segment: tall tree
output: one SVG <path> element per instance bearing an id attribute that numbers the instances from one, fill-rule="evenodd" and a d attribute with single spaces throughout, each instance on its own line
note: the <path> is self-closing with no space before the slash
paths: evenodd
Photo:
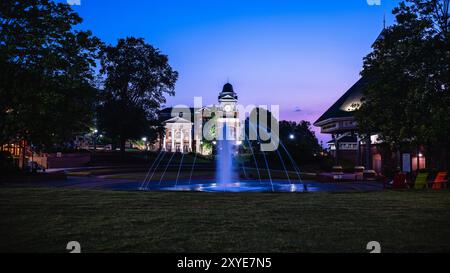
<path id="1" fill-rule="evenodd" d="M 105 75 L 104 90 L 102 96 L 102 102 L 99 108 L 99 128 L 112 138 L 117 139 L 120 144 L 121 151 L 124 151 L 126 140 L 140 138 L 145 132 L 150 130 L 150 123 L 156 119 L 157 111 L 166 100 L 165 95 L 174 95 L 175 84 L 179 74 L 172 69 L 168 62 L 168 57 L 140 38 L 127 37 L 129 38 L 119 40 L 117 46 L 107 46 L 102 50 L 101 63 L 102 67 L 101 72 Z"/>
<path id="2" fill-rule="evenodd" d="M 406 145 L 416 147 L 426 145 L 431 150 L 438 150 L 446 154 L 448 163 L 450 124 L 450 111 L 449 74 L 450 54 L 449 31 L 449 0 L 409 0 L 401 2 L 392 12 L 396 17 L 396 24 L 384 30 L 380 38 L 374 45 L 373 51 L 364 60 L 363 76 L 371 80 L 364 93 L 364 102 L 356 115 L 362 132 L 378 132 L 381 139 L 390 144 L 397 150 Z"/>
<path id="3" fill-rule="evenodd" d="M 54 144 L 63 143 L 76 133 L 84 131 L 91 125 L 94 111 L 96 91 L 93 86 L 95 61 L 98 52 L 100 41 L 88 31 L 75 30 L 74 27 L 83 21 L 68 5 L 47 0 L 2 0 L 0 6 L 0 143 L 15 140 L 25 140 L 39 146 L 48 148 Z"/>
<path id="4" fill-rule="evenodd" d="M 280 139 L 284 144 L 289 152 L 296 161 L 301 164 L 314 162 L 314 159 L 317 158 L 322 149 L 315 134 L 311 129 L 311 124 L 307 121 L 301 121 L 298 123 L 290 121 L 281 121 L 279 125 L 280 135 Z"/>

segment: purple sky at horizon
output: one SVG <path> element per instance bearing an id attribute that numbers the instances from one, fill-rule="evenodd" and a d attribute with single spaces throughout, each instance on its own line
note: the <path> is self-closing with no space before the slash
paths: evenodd
<path id="1" fill-rule="evenodd" d="M 307 120 L 312 123 L 336 100 L 359 79 L 363 57 L 370 52 L 372 44 L 382 29 L 384 14 L 389 25 L 393 22 L 392 8 L 399 2 L 392 0 L 381 0 L 381 6 L 369 6 L 366 0 L 327 1 L 297 0 L 276 1 L 272 0 L 224 0 L 210 1 L 202 0 L 180 1 L 173 0 L 159 1 L 130 0 L 126 1 L 82 0 L 80 5 L 73 8 L 85 19 L 81 28 L 90 30 L 107 43 L 115 44 L 117 39 L 129 36 L 142 37 L 169 56 L 170 63 L 180 74 L 176 89 L 176 96 L 168 99 L 166 106 L 181 104 L 194 105 L 194 96 L 201 96 L 205 105 L 216 103 L 218 94 L 229 79 L 238 95 L 240 104 L 247 105 L 273 104 L 280 105 L 280 119 L 295 121 Z M 327 141 L 331 137 L 317 133 L 319 140 Z"/>

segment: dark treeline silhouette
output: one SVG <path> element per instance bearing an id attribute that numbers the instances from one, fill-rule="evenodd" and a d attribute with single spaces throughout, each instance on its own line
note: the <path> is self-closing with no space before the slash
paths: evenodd
<path id="1" fill-rule="evenodd" d="M 136 139 L 146 135 L 150 141 L 156 138 L 158 126 L 153 126 L 156 120 L 155 113 L 165 101 L 165 95 L 174 95 L 174 89 L 178 74 L 168 65 L 168 57 L 142 39 L 130 37 L 118 41 L 117 45 L 106 45 L 90 32 L 76 29 L 83 20 L 74 12 L 68 4 L 45 0 L 25 0 L 21 1 L 1 0 L 0 8 L 0 143 L 20 142 L 33 145 L 35 151 L 48 151 L 61 148 L 77 135 L 92 131 L 95 127 L 124 151 L 126 139 Z M 96 69 L 97 64 L 101 65 L 100 69 Z"/>
<path id="2" fill-rule="evenodd" d="M 450 74 L 449 67 L 450 61 L 449 0 L 409 0 L 400 2 L 398 7 L 393 10 L 396 20 L 395 24 L 385 29 L 373 47 L 373 51 L 364 58 L 364 68 L 361 75 L 371 81 L 364 93 L 364 102 L 356 115 L 361 133 L 377 132 L 383 143 L 384 157 L 388 160 L 396 158 L 397 162 L 385 165 L 391 168 L 390 172 L 399 165 L 400 157 L 391 155 L 406 150 L 425 150 L 427 158 L 427 165 L 439 169 L 450 169 L 450 90 Z"/>

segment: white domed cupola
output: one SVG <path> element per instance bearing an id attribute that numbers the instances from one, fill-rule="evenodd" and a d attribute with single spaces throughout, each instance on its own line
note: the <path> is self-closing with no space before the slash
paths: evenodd
<path id="1" fill-rule="evenodd" d="M 222 92 L 219 95 L 218 99 L 220 106 L 220 107 L 224 112 L 229 113 L 234 112 L 235 110 L 238 98 L 237 94 L 234 91 L 233 86 L 229 83 L 228 83 L 223 86 Z"/>

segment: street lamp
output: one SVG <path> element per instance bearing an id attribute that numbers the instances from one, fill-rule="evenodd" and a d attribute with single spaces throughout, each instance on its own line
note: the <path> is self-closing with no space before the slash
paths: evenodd
<path id="1" fill-rule="evenodd" d="M 147 137 L 143 137 L 141 140 L 144 142 L 145 150 L 148 151 L 148 148 L 147 139 L 148 141 Z"/>
<path id="2" fill-rule="evenodd" d="M 290 134 L 289 137 L 290 140 L 294 140 L 295 138 L 294 134 Z"/>
<path id="3" fill-rule="evenodd" d="M 146 160 L 149 161 L 149 157 L 148 150 L 149 152 L 147 141 L 148 140 L 147 137 L 144 137 L 141 139 L 144 143 L 146 155 Z"/>
<path id="4" fill-rule="evenodd" d="M 95 156 L 97 143 L 98 134 L 98 130 L 96 129 L 94 129 L 93 138 L 94 149 L 93 154 L 92 162 L 96 161 L 95 160 Z"/>
<path id="5" fill-rule="evenodd" d="M 98 130 L 96 129 L 95 128 L 93 132 L 94 142 L 94 154 L 96 150 L 97 139 L 98 137 Z"/>

